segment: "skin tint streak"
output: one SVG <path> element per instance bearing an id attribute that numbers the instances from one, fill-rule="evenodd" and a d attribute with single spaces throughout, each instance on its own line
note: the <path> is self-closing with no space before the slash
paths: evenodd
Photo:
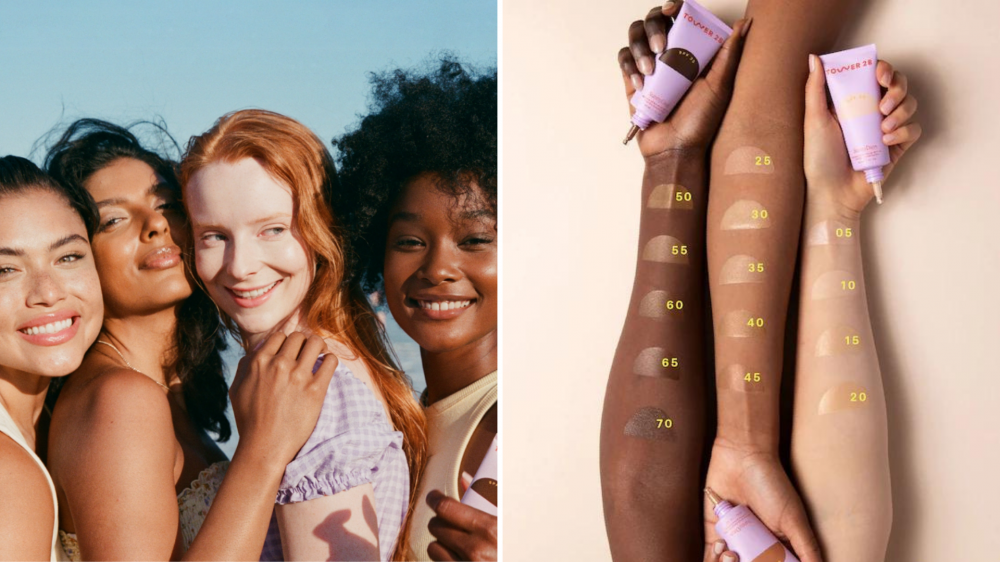
<path id="1" fill-rule="evenodd" d="M 640 376 L 678 380 L 680 379 L 680 362 L 676 354 L 668 353 L 666 349 L 658 347 L 652 347 L 643 350 L 636 359 L 633 365 L 633 373 Z"/>
<path id="2" fill-rule="evenodd" d="M 774 174 L 774 162 L 770 154 L 760 148 L 752 146 L 743 146 L 732 151 L 726 159 L 724 169 L 724 175 L 755 174 Z"/>
<path id="3" fill-rule="evenodd" d="M 668 235 L 660 235 L 650 240 L 643 249 L 642 259 L 646 261 L 674 264 L 682 264 L 686 265 L 688 262 L 688 250 L 686 245 L 676 238 Z"/>
<path id="4" fill-rule="evenodd" d="M 728 259 L 723 266 L 719 277 L 721 285 L 757 283 L 764 283 L 766 279 L 766 268 L 764 263 L 753 256 L 745 255 L 737 255 Z"/>
<path id="5" fill-rule="evenodd" d="M 693 194 L 684 187 L 677 184 L 662 184 L 655 187 L 648 198 L 647 207 L 651 209 L 659 209 L 690 210 L 694 209 Z"/>
<path id="6" fill-rule="evenodd" d="M 769 211 L 761 204 L 752 200 L 739 200 L 728 208 L 722 218 L 721 225 L 721 230 L 752 230 L 769 228 L 771 224 Z"/>

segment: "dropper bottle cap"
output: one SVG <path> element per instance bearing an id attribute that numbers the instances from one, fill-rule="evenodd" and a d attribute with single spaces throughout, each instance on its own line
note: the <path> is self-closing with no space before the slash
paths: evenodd
<path id="1" fill-rule="evenodd" d="M 713 505 L 713 510 L 716 514 L 720 518 L 735 507 L 729 502 L 720 498 L 711 488 L 706 487 L 705 490 L 706 495 Z"/>
<path id="2" fill-rule="evenodd" d="M 623 145 L 627 145 L 629 141 L 633 139 L 640 129 L 638 125 L 633 124 L 629 130 L 626 137 L 623 141 Z"/>
<path id="3" fill-rule="evenodd" d="M 865 170 L 866 181 L 872 185 L 875 197 L 878 204 L 882 204 L 883 200 L 882 185 L 884 178 L 881 166 Z"/>

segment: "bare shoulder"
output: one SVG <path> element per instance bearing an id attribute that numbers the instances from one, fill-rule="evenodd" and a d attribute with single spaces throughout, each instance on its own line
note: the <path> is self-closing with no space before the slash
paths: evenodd
<path id="1" fill-rule="evenodd" d="M 0 560 L 21 559 L 48 560 L 50 553 L 52 532 L 55 516 L 52 497 L 45 475 L 28 452 L 6 435 L 0 434 L 0 480 L 0 526 Z"/>
<path id="2" fill-rule="evenodd" d="M 169 403 L 162 389 L 147 376 L 128 369 L 111 367 L 96 373 L 81 373 L 87 378 L 67 386 L 65 395 L 60 395 L 53 417 L 50 433 L 50 460 L 56 473 L 63 460 L 71 460 L 76 467 L 87 457 L 96 461 L 104 455 L 93 453 L 126 448 L 135 453 L 173 454 L 173 425 Z"/>

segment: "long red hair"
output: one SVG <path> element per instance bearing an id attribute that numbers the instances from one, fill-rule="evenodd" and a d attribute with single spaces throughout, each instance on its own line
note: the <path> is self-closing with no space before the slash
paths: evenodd
<path id="1" fill-rule="evenodd" d="M 417 500 L 416 495 L 426 457 L 427 441 L 425 415 L 413 397 L 412 385 L 393 359 L 384 329 L 376 317 L 372 306 L 358 283 L 348 281 L 346 269 L 346 239 L 330 206 L 330 192 L 336 185 L 337 177 L 332 157 L 318 137 L 302 124 L 288 117 L 266 110 L 241 110 L 224 115 L 205 134 L 191 138 L 180 168 L 180 183 L 185 186 L 194 173 L 213 162 L 235 162 L 245 158 L 254 158 L 273 176 L 291 189 L 295 213 L 293 219 L 295 228 L 311 252 L 317 268 L 314 280 L 301 306 L 306 315 L 307 327 L 317 334 L 343 342 L 364 362 L 387 403 L 393 426 L 404 434 L 403 448 L 410 470 L 410 498 L 408 510 L 393 555 L 394 560 L 406 560 L 409 540 L 409 521 Z M 231 320 L 223 315 L 228 325 L 232 326 Z"/>

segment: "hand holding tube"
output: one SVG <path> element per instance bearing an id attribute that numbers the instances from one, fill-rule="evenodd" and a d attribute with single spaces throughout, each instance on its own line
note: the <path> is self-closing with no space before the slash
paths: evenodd
<path id="1" fill-rule="evenodd" d="M 860 213 L 875 194 L 863 173 L 854 171 L 849 160 L 838 119 L 828 105 L 825 88 L 826 80 L 823 63 L 816 55 L 810 55 L 810 73 L 806 86 L 805 129 L 804 134 L 804 166 L 809 198 L 826 201 L 852 216 Z M 916 99 L 907 93 L 907 77 L 894 69 L 889 63 L 879 60 L 876 66 L 876 77 L 885 92 L 879 103 L 879 112 L 883 117 L 881 123 L 882 139 L 889 148 L 890 163 L 881 169 L 886 178 L 896 164 L 921 135 L 921 125 L 913 120 L 917 105 Z"/>
<path id="2" fill-rule="evenodd" d="M 724 114 L 732 92 L 732 87 L 749 24 L 749 20 L 740 20 L 734 26 L 733 32 L 723 45 L 706 71 L 697 79 L 665 122 L 652 124 L 637 136 L 642 155 L 648 158 L 671 150 L 706 152 Z M 655 62 L 654 54 L 665 47 L 665 38 L 672 25 L 669 16 L 677 14 L 681 3 L 676 1 L 671 7 L 651 10 L 645 19 L 633 22 L 629 29 L 629 46 L 621 49 L 618 55 L 627 100 L 631 100 L 637 89 L 643 86 L 644 75 L 652 74 Z M 636 110 L 629 104 L 630 116 Z"/>

